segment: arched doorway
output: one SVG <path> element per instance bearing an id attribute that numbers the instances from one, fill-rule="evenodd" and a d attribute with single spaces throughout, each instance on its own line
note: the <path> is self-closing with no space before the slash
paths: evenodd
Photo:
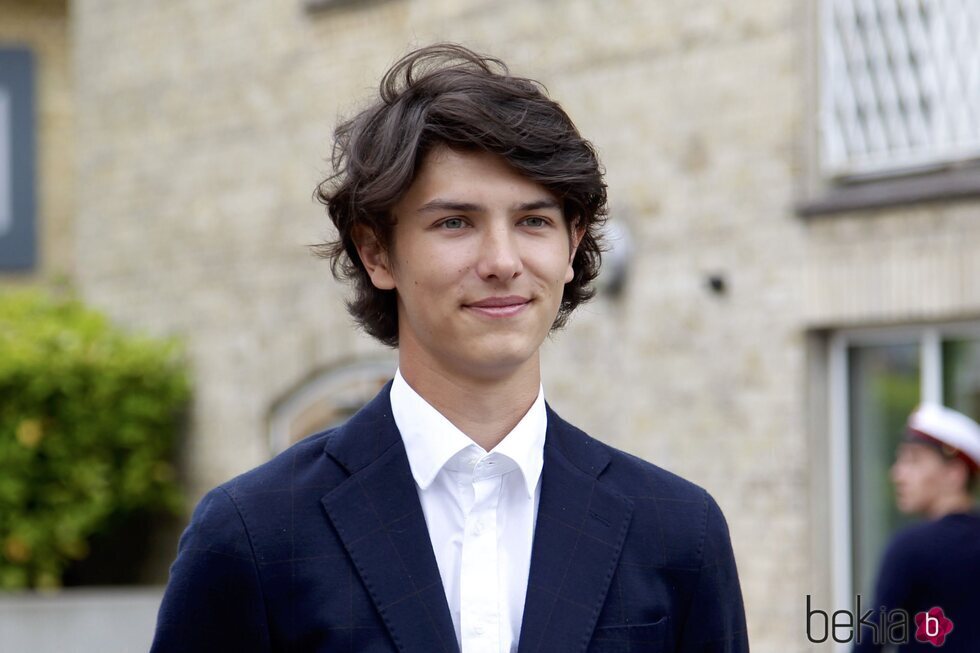
<path id="1" fill-rule="evenodd" d="M 289 392 L 274 405 L 269 418 L 269 442 L 271 455 L 275 455 L 305 437 L 342 423 L 375 396 L 384 384 L 393 377 L 398 361 L 392 358 L 359 361 L 323 369 L 313 374 Z"/>

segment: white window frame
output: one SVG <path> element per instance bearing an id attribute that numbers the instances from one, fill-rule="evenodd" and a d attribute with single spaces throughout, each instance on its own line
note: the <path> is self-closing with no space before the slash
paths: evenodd
<path id="1" fill-rule="evenodd" d="M 14 222 L 13 209 L 13 191 L 11 182 L 13 165 L 12 139 L 13 123 L 11 107 L 12 99 L 8 89 L 0 85 L 0 236 L 5 235 L 11 228 Z"/>

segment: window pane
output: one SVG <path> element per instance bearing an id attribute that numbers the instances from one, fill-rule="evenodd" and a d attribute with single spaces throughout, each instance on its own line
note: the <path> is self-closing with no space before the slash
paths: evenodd
<path id="1" fill-rule="evenodd" d="M 0 47 L 0 271 L 31 269 L 35 263 L 36 253 L 35 212 L 36 208 L 35 187 L 34 67 L 32 52 L 22 48 Z"/>
<path id="2" fill-rule="evenodd" d="M 850 422 L 853 556 L 853 587 L 864 596 L 871 596 L 881 553 L 890 534 L 905 521 L 896 508 L 889 472 L 898 442 L 902 438 L 907 417 L 920 400 L 920 346 L 916 343 L 894 345 L 852 346 L 848 352 L 849 376 L 849 418 Z"/>
<path id="3" fill-rule="evenodd" d="M 823 0 L 822 67 L 822 158 L 825 172 L 832 176 L 875 175 L 922 168 L 980 156 L 980 76 L 976 73 L 980 55 L 980 4 L 974 0 L 945 0 L 930 3 L 919 0 Z"/>
<path id="4" fill-rule="evenodd" d="M 980 421 L 980 339 L 944 340 L 942 347 L 943 369 L 943 398 L 945 405 Z"/>

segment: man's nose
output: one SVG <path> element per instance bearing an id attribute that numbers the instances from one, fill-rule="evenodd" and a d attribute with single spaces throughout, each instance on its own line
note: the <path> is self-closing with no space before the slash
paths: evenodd
<path id="1" fill-rule="evenodd" d="M 898 483 L 901 473 L 901 468 L 900 463 L 897 461 L 890 466 L 889 473 L 890 478 L 893 483 Z"/>
<path id="2" fill-rule="evenodd" d="M 480 243 L 480 250 L 478 254 L 477 271 L 481 278 L 496 278 L 500 280 L 509 280 L 520 274 L 523 267 L 518 244 L 514 235 L 509 229 L 499 226 L 493 226 L 486 229 Z"/>

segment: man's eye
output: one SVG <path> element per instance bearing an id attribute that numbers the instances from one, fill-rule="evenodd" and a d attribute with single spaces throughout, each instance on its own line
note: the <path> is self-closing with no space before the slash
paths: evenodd
<path id="1" fill-rule="evenodd" d="M 441 223 L 441 227 L 449 229 L 458 229 L 463 227 L 465 222 L 460 218 L 449 218 Z"/>
<path id="2" fill-rule="evenodd" d="M 539 227 L 544 226 L 548 223 L 544 218 L 537 216 L 531 216 L 524 219 L 525 224 L 532 227 Z"/>

